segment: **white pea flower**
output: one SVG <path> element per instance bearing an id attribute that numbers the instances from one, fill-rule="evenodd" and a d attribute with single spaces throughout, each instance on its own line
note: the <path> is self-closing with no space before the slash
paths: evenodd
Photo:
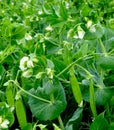
<path id="1" fill-rule="evenodd" d="M 65 5 L 66 9 L 69 9 L 70 5 L 70 4 L 66 2 Z"/>
<path id="2" fill-rule="evenodd" d="M 41 15 L 44 13 L 40 10 L 39 12 L 38 10 L 38 14 Z"/>
<path id="3" fill-rule="evenodd" d="M 73 38 L 78 39 L 79 38 L 78 35 L 74 35 Z"/>
<path id="4" fill-rule="evenodd" d="M 85 32 L 79 25 L 77 29 L 78 29 L 78 38 L 83 39 L 83 38 L 85 34 Z"/>
<path id="5" fill-rule="evenodd" d="M 27 69 L 27 63 L 29 60 L 30 59 L 26 56 L 24 56 L 20 61 L 20 66 L 19 66 L 22 71 L 23 71 Z"/>
<path id="6" fill-rule="evenodd" d="M 36 79 L 41 79 L 42 75 L 46 73 L 44 72 L 40 72 L 36 75 Z"/>
<path id="7" fill-rule="evenodd" d="M 96 30 L 95 25 L 92 25 L 89 30 L 91 31 L 89 32 L 96 32 Z"/>
<path id="8" fill-rule="evenodd" d="M 57 125 L 53 123 L 54 130 L 61 130 Z"/>
<path id="9" fill-rule="evenodd" d="M 10 122 L 6 119 L 0 124 L 0 127 L 4 129 L 7 128 L 8 128 L 8 126 Z"/>
<path id="10" fill-rule="evenodd" d="M 27 69 L 29 70 L 23 71 L 22 76 L 28 78 L 30 78 L 32 76 L 33 72 L 33 70 L 31 69 Z"/>
<path id="11" fill-rule="evenodd" d="M 50 79 L 54 79 L 53 78 L 54 71 L 50 68 L 46 68 L 47 75 L 48 75 Z"/>
<path id="12" fill-rule="evenodd" d="M 27 63 L 27 67 L 29 68 L 33 68 L 34 66 L 32 60 L 28 60 Z"/>
<path id="13" fill-rule="evenodd" d="M 40 127 L 41 130 L 42 130 L 47 127 L 45 126 L 47 125 L 40 124 L 36 126 Z"/>
<path id="14" fill-rule="evenodd" d="M 93 22 L 90 20 L 89 19 L 86 25 L 86 26 L 89 30 L 91 32 L 96 32 L 95 23 L 93 26 Z"/>
<path id="15" fill-rule="evenodd" d="M 25 39 L 28 40 L 32 40 L 32 36 L 31 35 L 27 33 L 25 36 Z"/>
<path id="16" fill-rule="evenodd" d="M 89 20 L 86 25 L 88 29 L 89 28 L 93 25 L 91 24 L 93 24 L 91 20 Z"/>
<path id="17" fill-rule="evenodd" d="M 51 32 L 53 29 L 50 25 L 45 28 L 46 30 Z"/>

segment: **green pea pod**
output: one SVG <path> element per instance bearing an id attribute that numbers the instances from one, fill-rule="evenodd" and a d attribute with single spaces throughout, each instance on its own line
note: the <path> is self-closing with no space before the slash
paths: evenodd
<path id="1" fill-rule="evenodd" d="M 106 69 L 113 69 L 114 71 L 114 56 L 100 56 L 98 59 L 98 66 L 99 64 L 101 68 Z"/>
<path id="2" fill-rule="evenodd" d="M 12 91 L 13 89 L 12 83 L 9 83 L 9 84 L 6 89 L 6 96 L 7 102 L 10 107 L 14 106 L 14 96 Z"/>
<path id="3" fill-rule="evenodd" d="M 95 119 L 96 115 L 97 116 L 96 108 L 94 95 L 94 91 L 93 82 L 91 78 L 90 81 L 90 104 L 91 110 Z"/>
<path id="4" fill-rule="evenodd" d="M 16 114 L 19 124 L 22 130 L 22 127 L 23 129 L 25 125 L 26 127 L 27 123 L 26 114 L 23 102 L 21 98 L 20 98 L 16 100 Z"/>
<path id="5" fill-rule="evenodd" d="M 83 100 L 80 88 L 78 81 L 74 73 L 74 69 L 72 67 L 70 70 L 70 82 L 73 94 L 75 99 L 79 106 L 83 105 L 82 104 L 82 100 Z"/>

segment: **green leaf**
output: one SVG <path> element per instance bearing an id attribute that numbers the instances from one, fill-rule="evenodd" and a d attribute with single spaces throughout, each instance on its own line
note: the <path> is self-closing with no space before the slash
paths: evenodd
<path id="1" fill-rule="evenodd" d="M 12 39 L 22 39 L 24 37 L 27 30 L 26 26 L 23 24 L 17 23 L 13 23 L 12 26 Z"/>
<path id="2" fill-rule="evenodd" d="M 114 70 L 114 56 L 107 56 L 101 55 L 103 56 L 99 56 L 98 59 L 97 64 L 102 68 L 105 70 L 106 69 L 110 69 Z"/>
<path id="3" fill-rule="evenodd" d="M 36 96 L 45 99 L 43 100 L 47 100 L 51 102 L 50 103 L 48 102 L 42 101 L 32 97 L 29 97 L 29 103 L 28 101 L 31 110 L 33 114 L 37 119 L 42 120 L 52 120 L 56 118 L 60 115 L 61 111 L 62 113 L 66 107 L 66 100 L 64 91 L 63 87 L 56 77 L 53 81 L 49 80 L 45 80 L 43 84 L 43 87 L 38 87 L 38 89 L 37 90 L 33 89 L 30 90 L 30 93 Z"/>
<path id="4" fill-rule="evenodd" d="M 95 89 L 95 101 L 97 105 L 105 105 L 106 102 L 110 100 L 114 92 L 114 87 L 108 87 L 110 88 L 106 87 L 104 88 L 99 88 Z"/>
<path id="5" fill-rule="evenodd" d="M 65 130 L 77 130 L 80 124 L 80 122 L 82 118 L 82 114 L 83 108 L 78 108 L 74 113 L 73 115 L 69 120 L 66 125 Z"/>
<path id="6" fill-rule="evenodd" d="M 67 20 L 68 16 L 67 11 L 62 2 L 61 1 L 60 8 L 60 13 L 61 17 L 65 20 Z"/>
<path id="7" fill-rule="evenodd" d="M 104 112 L 102 113 L 96 117 L 96 118 L 92 124 L 91 123 L 90 130 L 107 130 L 108 128 L 108 123 L 106 119 L 104 117 Z"/>
<path id="8" fill-rule="evenodd" d="M 89 32 L 91 31 L 86 32 L 85 37 L 85 39 L 89 40 L 101 38 L 104 34 L 104 30 L 105 31 L 103 27 L 101 25 L 97 25 L 96 27 L 96 31 L 94 32 Z"/>
<path id="9" fill-rule="evenodd" d="M 114 130 L 114 122 L 111 122 L 111 123 L 108 130 Z"/>

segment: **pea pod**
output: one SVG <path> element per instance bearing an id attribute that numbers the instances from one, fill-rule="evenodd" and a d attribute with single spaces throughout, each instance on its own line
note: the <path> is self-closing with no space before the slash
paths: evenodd
<path id="1" fill-rule="evenodd" d="M 83 105 L 81 104 L 83 99 L 82 100 L 82 96 L 79 84 L 77 79 L 74 73 L 74 68 L 71 68 L 70 71 L 70 82 L 73 94 L 75 99 L 79 106 Z"/>
<path id="2" fill-rule="evenodd" d="M 89 89 L 90 93 L 90 104 L 91 110 L 95 119 L 96 115 L 97 116 L 96 108 L 94 95 L 94 91 L 93 82 L 91 78 L 90 80 L 90 91 Z"/>
<path id="3" fill-rule="evenodd" d="M 13 90 L 12 83 L 9 83 L 9 84 L 6 89 L 6 97 L 8 105 L 12 107 L 13 105 L 14 107 L 14 96 L 12 90 Z"/>
<path id="4" fill-rule="evenodd" d="M 21 128 L 21 130 L 24 126 L 28 125 L 27 124 L 26 114 L 23 102 L 21 98 L 20 98 L 16 100 L 16 105 L 15 103 L 16 107 L 16 114 L 19 124 Z"/>
<path id="5" fill-rule="evenodd" d="M 106 69 L 110 69 L 114 70 L 114 56 L 100 56 L 98 59 L 98 66 L 99 64 L 101 68 Z"/>

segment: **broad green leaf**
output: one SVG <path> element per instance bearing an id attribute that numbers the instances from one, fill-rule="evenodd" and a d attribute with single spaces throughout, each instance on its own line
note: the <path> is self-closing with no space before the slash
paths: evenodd
<path id="1" fill-rule="evenodd" d="M 114 70 L 114 56 L 107 56 L 101 55 L 103 56 L 99 56 L 97 62 L 98 65 L 105 70 L 107 69 L 111 69 Z"/>
<path id="2" fill-rule="evenodd" d="M 23 24 L 17 23 L 13 23 L 12 26 L 12 39 L 22 39 L 24 37 L 27 30 L 26 26 Z"/>
<path id="3" fill-rule="evenodd" d="M 60 4 L 60 13 L 61 17 L 65 20 L 67 20 L 68 16 L 67 11 L 62 2 Z"/>
<path id="4" fill-rule="evenodd" d="M 30 93 L 45 100 L 46 101 L 39 100 L 35 98 L 31 97 L 29 97 L 29 101 L 28 102 L 31 110 L 33 114 L 37 119 L 42 120 L 52 120 L 56 118 L 60 115 L 61 111 L 62 113 L 66 107 L 66 101 L 65 94 L 63 88 L 63 87 L 56 77 L 53 81 L 49 80 L 45 82 L 44 82 L 42 87 L 38 87 L 38 89 L 37 90 L 33 89 L 30 90 Z"/>
<path id="5" fill-rule="evenodd" d="M 91 125 L 90 128 L 90 130 L 107 130 L 108 128 L 108 123 L 104 116 L 104 113 L 100 113 L 102 114 L 98 115 Z"/>
<path id="6" fill-rule="evenodd" d="M 110 126 L 109 126 L 108 130 L 114 130 L 114 122 L 111 122 Z"/>
<path id="7" fill-rule="evenodd" d="M 105 31 L 103 27 L 101 25 L 97 25 L 96 27 L 96 31 L 94 32 L 89 32 L 91 31 L 86 32 L 85 37 L 85 39 L 89 40 L 101 38 L 104 34 L 104 30 Z"/>
<path id="8" fill-rule="evenodd" d="M 66 125 L 65 130 L 74 130 L 78 129 L 78 128 L 80 124 L 80 120 L 81 122 L 82 116 L 83 108 L 78 108 L 74 113 L 73 115 L 69 120 Z"/>
<path id="9" fill-rule="evenodd" d="M 95 88 L 94 93 L 95 101 L 96 105 L 105 105 L 106 102 L 110 100 L 113 95 L 114 91 L 114 87 L 105 87 L 103 88 Z M 88 102 L 89 102 L 90 98 L 89 91 L 87 89 L 89 88 L 86 88 L 86 90 L 84 94 L 83 95 L 84 100 Z"/>
<path id="10" fill-rule="evenodd" d="M 106 87 L 104 88 L 99 88 L 95 89 L 95 101 L 97 105 L 105 105 L 107 101 L 109 101 L 113 95 L 114 91 L 114 87 Z"/>

